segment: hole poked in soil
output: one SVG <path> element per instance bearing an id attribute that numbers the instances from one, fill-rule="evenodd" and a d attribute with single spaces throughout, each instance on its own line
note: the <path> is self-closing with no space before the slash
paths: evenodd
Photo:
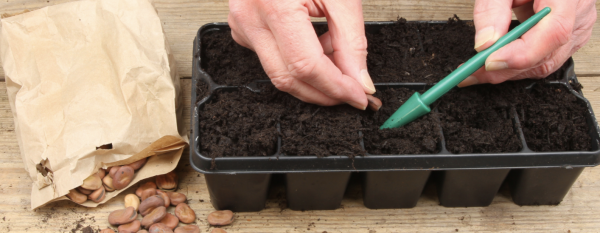
<path id="1" fill-rule="evenodd" d="M 404 126 L 399 128 L 379 130 L 379 127 L 416 91 L 405 88 L 390 88 L 386 89 L 378 89 L 374 96 L 379 97 L 383 104 L 379 111 L 375 112 L 369 110 L 364 112 L 362 118 L 364 138 L 364 145 L 367 153 L 380 155 L 387 154 L 432 154 L 440 152 L 440 131 L 437 118 L 432 114 L 428 114 Z"/>
<path id="2" fill-rule="evenodd" d="M 538 83 L 520 96 L 522 103 L 518 111 L 527 145 L 532 151 L 588 151 L 592 150 L 591 139 L 587 122 L 588 112 L 587 107 L 583 101 L 575 96 L 564 85 L 545 85 Z"/>
<path id="3" fill-rule="evenodd" d="M 277 144 L 277 122 L 285 107 L 280 105 L 272 99 L 274 95 L 266 95 L 254 93 L 244 88 L 233 88 L 228 90 L 222 89 L 217 90 L 209 101 L 202 106 L 199 112 L 200 152 L 205 155 L 213 158 L 220 157 L 263 156 L 268 156 L 276 154 Z"/>
<path id="4" fill-rule="evenodd" d="M 513 114 L 511 109 L 514 102 L 512 92 L 521 90 L 525 87 L 514 82 L 496 85 L 480 85 L 463 88 L 457 88 L 448 93 L 439 100 L 436 105 L 438 109 L 447 149 L 452 153 L 485 153 L 516 152 L 522 150 L 522 144 L 517 135 L 513 122 Z"/>

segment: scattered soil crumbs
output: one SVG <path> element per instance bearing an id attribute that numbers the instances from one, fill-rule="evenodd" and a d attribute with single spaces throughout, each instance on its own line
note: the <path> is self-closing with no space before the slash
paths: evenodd
<path id="1" fill-rule="evenodd" d="M 560 85 L 535 85 L 521 98 L 523 102 L 522 109 L 519 111 L 525 137 L 528 146 L 531 150 L 538 151 L 588 151 L 592 149 L 590 136 L 586 118 L 588 114 L 586 105 L 574 95 L 569 92 L 568 89 Z"/>
<path id="2" fill-rule="evenodd" d="M 416 91 L 403 88 L 389 88 L 391 89 L 379 90 L 373 95 L 380 98 L 383 104 L 381 110 L 374 112 L 369 110 L 365 112 L 362 120 L 364 127 L 361 131 L 365 134 L 364 138 L 365 148 L 369 154 L 424 154 L 428 153 L 432 154 L 440 151 L 439 145 L 440 139 L 440 130 L 437 123 L 437 118 L 430 113 L 402 127 L 391 129 L 379 130 L 379 128 L 409 97 Z"/>
<path id="3" fill-rule="evenodd" d="M 267 80 L 269 79 L 262 67 L 259 59 L 256 53 L 251 50 L 241 46 L 233 40 L 230 30 L 222 30 L 208 33 L 203 36 L 201 41 L 202 47 L 202 67 L 212 78 L 216 83 L 224 85 L 244 85 L 254 80 Z"/>
<path id="4" fill-rule="evenodd" d="M 345 155 L 352 157 L 365 154 L 360 145 L 360 140 L 359 131 L 361 127 L 361 122 L 360 111 L 346 104 L 330 107 L 324 107 L 306 103 L 286 94 L 281 100 L 282 105 L 287 107 L 285 115 L 281 118 L 282 142 L 282 153 L 286 155 L 315 155 L 319 157 L 331 155 Z"/>
<path id="5" fill-rule="evenodd" d="M 511 108 L 513 102 L 511 92 L 513 91 L 524 90 L 522 85 L 516 85 L 513 81 L 502 85 L 480 85 L 464 88 L 455 89 L 444 96 L 439 100 L 438 107 L 441 122 L 446 142 L 446 148 L 453 153 L 484 153 L 507 152 L 516 152 L 522 149 L 521 143 L 513 126 Z"/>
<path id="6" fill-rule="evenodd" d="M 258 94 L 243 88 L 232 91 L 221 90 L 215 93 L 212 100 L 205 104 L 199 116 L 200 138 L 201 143 L 200 148 L 201 153 L 213 157 L 240 156 L 267 156 L 275 154 L 277 145 L 277 138 L 278 132 L 276 127 L 277 121 L 285 107 L 280 105 L 273 99 L 274 95 Z"/>
<path id="7" fill-rule="evenodd" d="M 448 24 L 439 24 L 407 23 L 405 19 L 399 19 L 396 23 L 382 28 L 377 32 L 367 32 L 368 50 L 367 64 L 372 80 L 377 83 L 382 82 L 410 82 L 433 83 L 440 80 L 477 53 L 473 48 L 475 31 L 471 23 L 464 22 L 455 16 L 448 20 Z"/>

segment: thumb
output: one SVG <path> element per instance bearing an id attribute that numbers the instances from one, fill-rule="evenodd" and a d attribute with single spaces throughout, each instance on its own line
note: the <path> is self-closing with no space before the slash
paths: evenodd
<path id="1" fill-rule="evenodd" d="M 511 10 L 513 1 L 511 0 L 497 0 L 493 1 L 485 0 L 476 0 L 474 8 L 474 22 L 476 31 L 475 42 L 475 49 L 479 52 L 486 49 L 495 43 L 500 37 L 508 32 L 508 29 L 511 22 L 512 14 Z"/>
<path id="2" fill-rule="evenodd" d="M 362 12 L 362 2 L 359 0 L 353 0 L 349 1 L 324 1 L 322 8 L 327 19 L 329 28 L 329 32 L 323 35 L 320 40 L 325 52 L 332 51 L 332 58 L 337 67 L 345 74 L 355 79 L 363 86 L 363 90 L 368 94 L 375 94 L 375 88 L 368 72 L 366 59 L 367 55 L 367 42 L 365 34 L 363 17 Z M 327 47 L 331 46 L 331 50 Z"/>

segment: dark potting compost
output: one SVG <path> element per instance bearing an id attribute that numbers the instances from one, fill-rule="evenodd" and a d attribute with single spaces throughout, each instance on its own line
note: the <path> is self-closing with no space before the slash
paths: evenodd
<path id="1" fill-rule="evenodd" d="M 285 107 L 276 103 L 272 104 L 273 96 L 256 94 L 244 88 L 234 91 L 229 91 L 225 90 L 217 91 L 209 103 L 205 105 L 199 116 L 201 134 L 200 138 L 203 143 L 200 145 L 202 153 L 215 157 L 242 156 L 266 156 L 275 154 L 277 147 L 277 123 L 280 116 Z"/>
<path id="2" fill-rule="evenodd" d="M 512 82 L 507 84 L 491 85 L 481 85 L 455 89 L 443 97 L 438 101 L 437 106 L 442 124 L 447 149 L 453 153 L 482 153 L 505 152 L 516 152 L 522 149 L 521 142 L 517 136 L 517 132 L 513 124 L 513 114 L 511 109 L 513 103 L 511 94 L 515 85 Z"/>
<path id="3" fill-rule="evenodd" d="M 586 117 L 588 109 L 584 102 L 579 99 L 563 86 L 553 86 L 535 85 L 521 96 L 519 96 L 522 101 L 522 105 L 520 109 L 524 135 L 529 148 L 534 151 L 588 151 L 592 150 L 590 130 Z"/>
<path id="4" fill-rule="evenodd" d="M 416 91 L 405 88 L 391 88 L 387 89 L 379 90 L 373 95 L 381 99 L 383 106 L 376 112 L 370 111 L 365 111 L 362 118 L 365 148 L 369 154 L 433 154 L 439 152 L 440 132 L 437 119 L 433 114 L 426 115 L 410 123 L 403 127 L 391 129 L 380 130 L 379 127 Z"/>
<path id="5" fill-rule="evenodd" d="M 238 45 L 231 38 L 230 30 L 226 23 L 206 24 L 200 29 L 194 42 L 191 115 L 190 160 L 193 168 L 204 174 L 213 206 L 217 209 L 229 209 L 235 211 L 259 211 L 263 209 L 273 177 L 280 178 L 285 188 L 287 207 L 294 210 L 339 209 L 352 172 L 362 180 L 363 201 L 367 208 L 411 208 L 416 206 L 427 182 L 436 183 L 440 205 L 451 207 L 487 206 L 492 202 L 502 183 L 508 183 L 513 202 L 520 205 L 551 205 L 560 203 L 585 167 L 597 166 L 600 162 L 600 135 L 598 125 L 590 104 L 581 94 L 572 58 L 546 79 L 513 81 L 495 85 L 480 85 L 464 88 L 456 88 L 433 104 L 431 113 L 397 129 L 379 130 L 383 122 L 416 91 L 424 92 L 474 54 L 474 29 L 471 23 L 454 17 L 444 22 L 367 22 L 365 26 L 368 42 L 368 69 L 378 91 L 374 94 L 384 103 L 378 112 L 357 110 L 347 105 L 325 107 L 305 103 L 277 89 L 271 84 L 254 52 Z M 328 31 L 325 23 L 314 23 L 317 36 Z"/>
<path id="6" fill-rule="evenodd" d="M 445 24 L 428 24 L 409 22 L 400 18 L 396 23 L 385 26 L 376 32 L 367 32 L 368 50 L 368 68 L 373 82 L 413 82 L 430 84 L 440 80 L 477 53 L 473 48 L 475 31 L 472 24 L 461 20 L 455 16 Z"/>

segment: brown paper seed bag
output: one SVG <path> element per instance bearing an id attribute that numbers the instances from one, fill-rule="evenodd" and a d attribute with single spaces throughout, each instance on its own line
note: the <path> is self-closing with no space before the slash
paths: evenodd
<path id="1" fill-rule="evenodd" d="M 7 18 L 1 19 L 0 56 L 6 75 L 7 90 L 15 124 L 15 129 L 23 161 L 33 183 L 32 188 L 31 205 L 33 209 L 62 198 L 72 189 L 81 185 L 83 180 L 96 172 L 99 168 L 131 163 L 145 157 L 150 157 L 146 165 L 139 171 L 130 186 L 142 179 L 166 173 L 174 169 L 188 140 L 182 130 L 178 132 L 177 113 L 180 108 L 180 83 L 158 15 L 152 5 L 146 0 L 82 0 L 48 7 Z M 120 191 L 109 192 L 104 202 L 117 195 Z M 88 200 L 84 205 L 93 207 L 99 205 Z"/>

